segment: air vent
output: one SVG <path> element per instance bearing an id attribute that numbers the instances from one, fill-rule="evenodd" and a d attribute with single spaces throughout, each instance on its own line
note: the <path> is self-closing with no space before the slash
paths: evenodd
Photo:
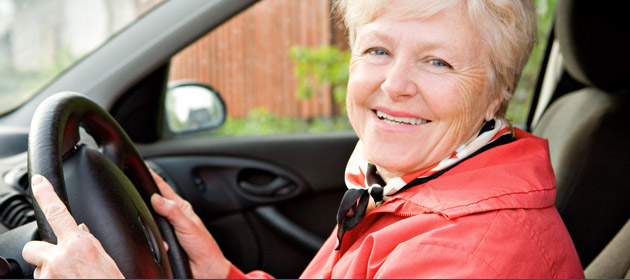
<path id="1" fill-rule="evenodd" d="M 0 222 L 10 229 L 23 225 L 34 220 L 35 218 L 33 208 L 32 206 L 22 194 L 16 191 L 13 191 L 6 194 L 0 198 Z"/>

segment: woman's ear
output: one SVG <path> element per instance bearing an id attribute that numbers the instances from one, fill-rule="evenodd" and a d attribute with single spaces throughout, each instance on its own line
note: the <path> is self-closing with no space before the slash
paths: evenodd
<path id="1" fill-rule="evenodd" d="M 489 121 L 493 119 L 496 115 L 499 110 L 501 105 L 502 105 L 504 98 L 509 90 L 510 89 L 505 89 L 498 94 L 497 94 L 490 100 L 489 105 L 486 112 L 485 113 L 484 119 L 485 121 Z"/>

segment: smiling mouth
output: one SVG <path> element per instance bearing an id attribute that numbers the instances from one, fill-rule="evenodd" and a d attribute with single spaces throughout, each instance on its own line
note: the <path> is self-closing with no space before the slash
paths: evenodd
<path id="1" fill-rule="evenodd" d="M 430 120 L 420 119 L 421 118 L 401 117 L 395 117 L 387 114 L 376 110 L 374 111 L 379 119 L 385 121 L 385 122 L 390 124 L 405 125 L 418 125 L 425 124 L 431 122 Z"/>

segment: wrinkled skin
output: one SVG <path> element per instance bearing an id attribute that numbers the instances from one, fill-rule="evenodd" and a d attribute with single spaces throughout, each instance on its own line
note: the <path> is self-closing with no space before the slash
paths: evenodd
<path id="1" fill-rule="evenodd" d="M 488 48 L 481 42 L 482 37 L 469 20 L 463 8 L 456 6 L 424 19 L 404 19 L 386 10 L 375 20 L 358 27 L 351 57 L 347 101 L 348 114 L 353 127 L 364 144 L 364 153 L 369 161 L 376 165 L 380 175 L 386 179 L 400 176 L 429 167 L 447 157 L 460 146 L 472 140 L 485 121 L 492 120 L 501 103 L 501 95 L 489 91 L 489 80 L 491 67 Z M 377 111 L 399 119 L 406 118 L 405 122 L 389 122 L 377 116 Z M 416 122 L 410 125 L 409 118 Z"/>
<path id="2" fill-rule="evenodd" d="M 231 268 L 231 264 L 223 255 L 219 247 L 214 239 L 205 227 L 202 221 L 194 211 L 190 203 L 178 196 L 164 180 L 151 170 L 153 176 L 163 196 L 155 194 L 151 197 L 151 202 L 156 212 L 168 219 L 174 227 L 178 241 L 189 256 L 190 263 L 194 278 L 227 278 Z"/>
<path id="3" fill-rule="evenodd" d="M 380 175 L 386 179 L 429 167 L 446 157 L 460 146 L 472 140 L 484 122 L 493 118 L 501 102 L 501 95 L 489 92 L 489 51 L 480 41 L 481 36 L 461 10 L 457 7 L 421 20 L 403 20 L 385 11 L 375 20 L 359 27 L 351 58 L 347 102 L 349 119 L 365 147 L 365 154 L 377 167 Z M 54 192 L 46 179 L 39 183 L 34 180 L 33 192 L 60 241 L 58 245 L 37 241 L 28 242 L 23 251 L 24 259 L 37 266 L 35 278 L 122 278 L 122 274 L 97 240 L 83 226 L 79 227 Z M 167 218 L 174 227 L 178 240 L 190 258 L 190 263 L 194 278 L 227 278 L 231 265 L 188 202 L 179 197 L 158 175 L 153 175 L 163 196 L 155 194 L 150 199 L 156 212 Z M 386 121 L 377 116 L 377 110 L 395 118 L 409 118 L 418 124 Z"/>
<path id="4" fill-rule="evenodd" d="M 32 190 L 35 197 L 58 239 L 57 245 L 42 241 L 32 241 L 27 243 L 23 249 L 23 256 L 26 261 L 36 266 L 34 273 L 34 278 L 124 278 L 122 274 L 111 257 L 106 253 L 101 244 L 89 231 L 84 224 L 78 225 L 63 203 L 57 196 L 47 179 L 39 175 L 34 175 L 32 181 Z M 151 202 L 156 212 L 168 219 L 174 227 L 177 238 L 188 255 L 194 278 L 227 278 L 231 267 L 230 262 L 224 257 L 217 244 L 193 210 L 190 204 L 177 195 L 168 184 L 163 181 L 159 176 L 151 172 L 163 196 L 155 194 L 151 197 Z"/>
<path id="5" fill-rule="evenodd" d="M 63 203 L 57 196 L 48 180 L 39 175 L 35 175 L 32 179 L 32 189 L 34 196 L 48 220 L 58 239 L 57 245 L 42 241 L 32 241 L 27 243 L 23 249 L 23 256 L 26 261 L 36 266 L 34 273 L 34 278 L 124 278 L 122 274 L 111 257 L 105 251 L 98 240 L 92 235 L 84 224 L 78 226 Z"/>

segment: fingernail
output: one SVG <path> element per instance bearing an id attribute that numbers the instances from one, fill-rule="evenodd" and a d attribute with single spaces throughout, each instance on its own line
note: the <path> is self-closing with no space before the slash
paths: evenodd
<path id="1" fill-rule="evenodd" d="M 88 227 L 83 223 L 81 223 L 78 227 L 85 232 L 90 233 L 90 231 Z"/>
<path id="2" fill-rule="evenodd" d="M 43 181 L 43 177 L 40 175 L 38 174 L 36 174 L 31 177 L 31 185 L 34 186 L 39 184 Z"/>

